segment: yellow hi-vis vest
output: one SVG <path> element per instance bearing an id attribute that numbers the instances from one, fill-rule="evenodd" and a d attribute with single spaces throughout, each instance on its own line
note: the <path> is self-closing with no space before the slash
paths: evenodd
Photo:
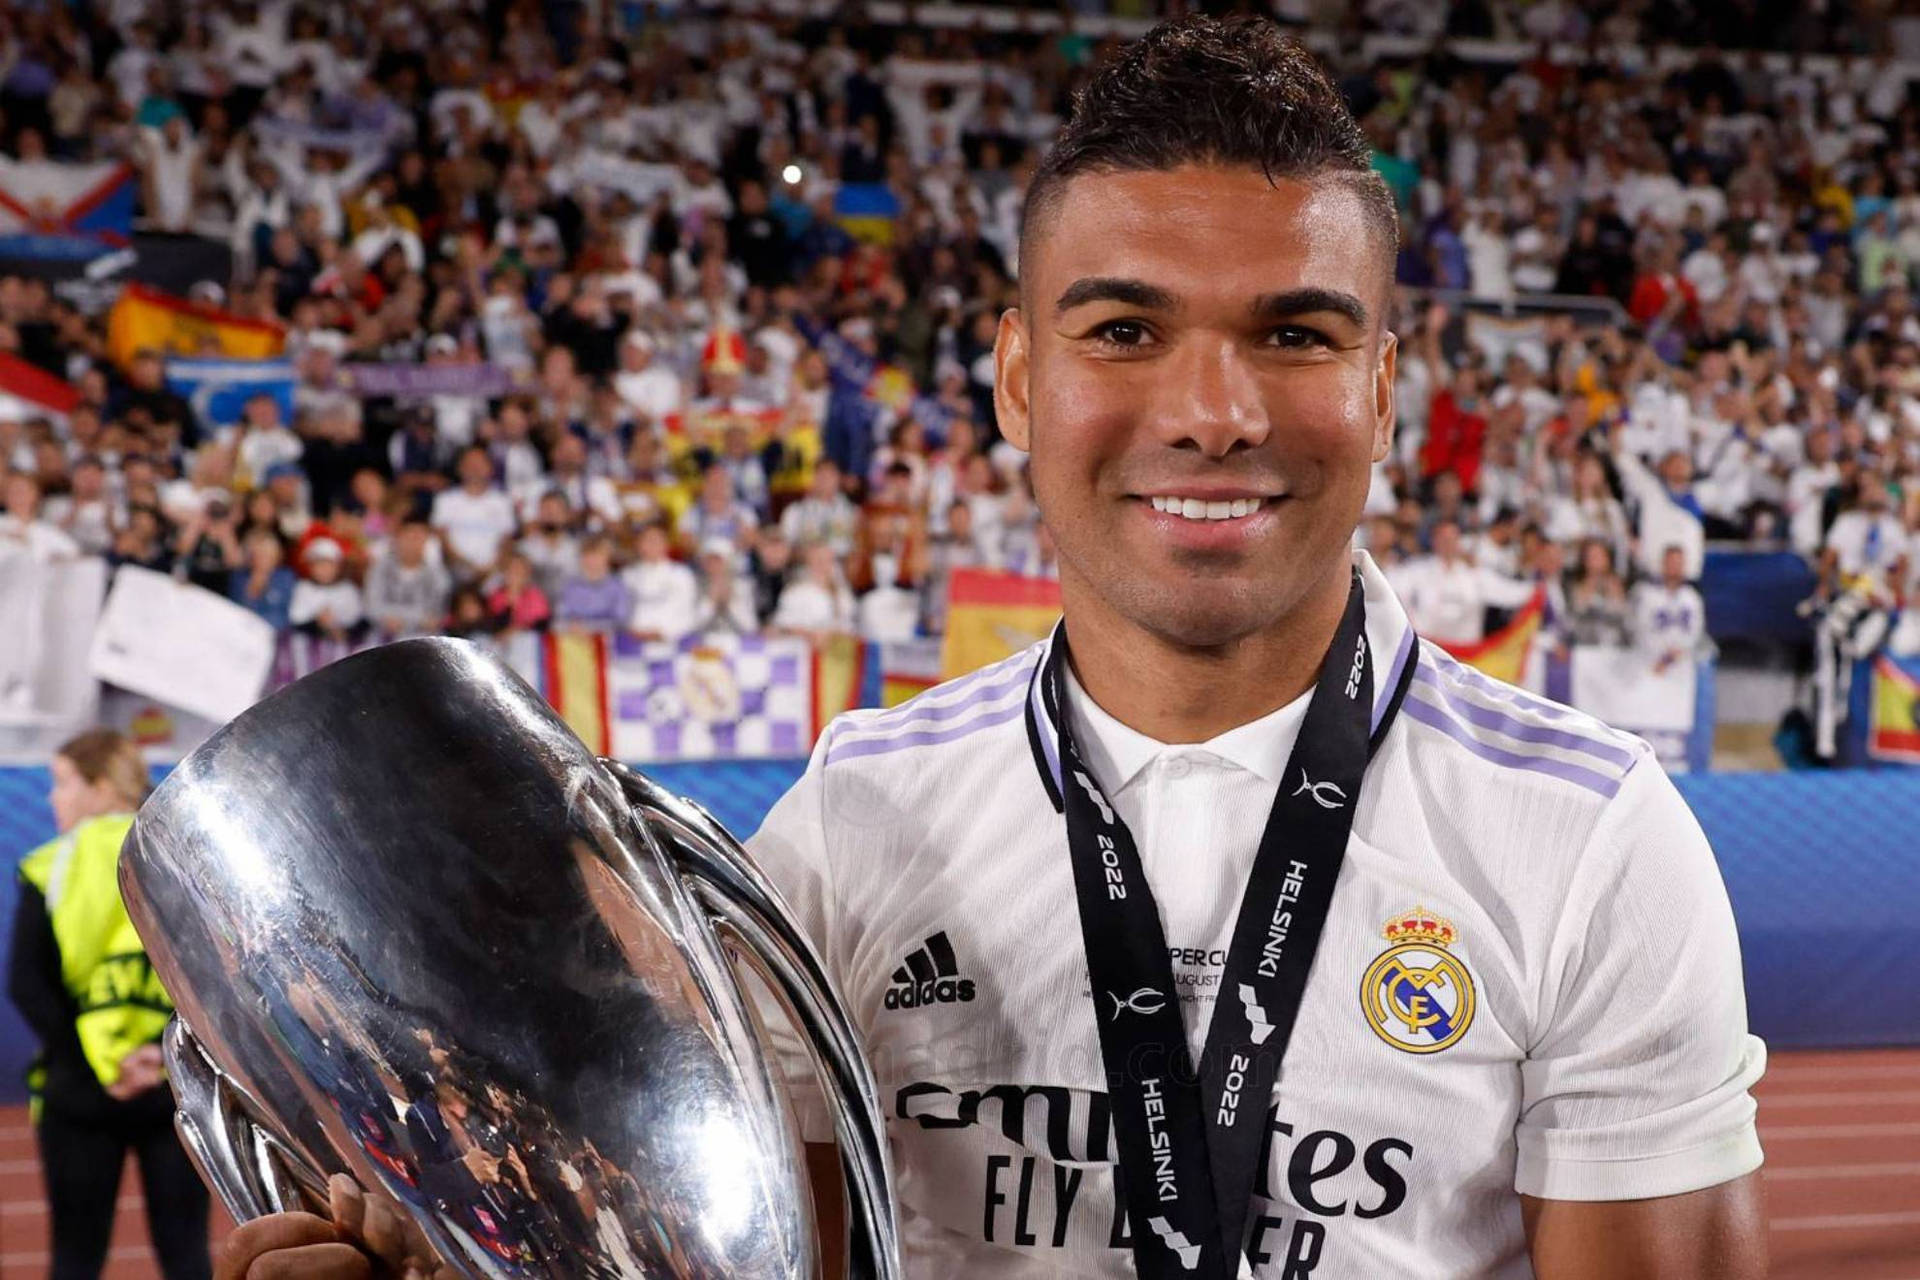
<path id="1" fill-rule="evenodd" d="M 134 819 L 130 812 L 92 818 L 28 854 L 19 867 L 22 877 L 42 894 L 60 952 L 63 978 L 78 1007 L 77 1034 L 88 1062 L 105 1088 L 119 1079 L 121 1060 L 133 1050 L 158 1040 L 174 1008 L 157 978 L 121 899 L 117 876 L 120 850 Z"/>

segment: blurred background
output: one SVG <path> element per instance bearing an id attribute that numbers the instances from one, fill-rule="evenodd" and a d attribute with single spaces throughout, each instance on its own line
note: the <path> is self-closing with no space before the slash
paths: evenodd
<path id="1" fill-rule="evenodd" d="M 106 725 L 139 747 L 155 776 L 252 700 L 358 648 L 428 633 L 494 646 L 596 750 L 638 764 L 748 834 L 837 711 L 891 703 L 1038 639 L 1058 611 L 1051 543 L 992 411 L 992 336 L 1015 291 L 1022 194 L 1090 64 L 1180 6 L 1084 0 L 1062 6 L 744 3 L 16 0 L 0 10 L 0 847 L 8 866 L 56 836 L 50 765 L 79 731 Z M 1386 569 L 1422 632 L 1486 671 L 1590 711 L 1651 741 L 1713 838 L 1741 926 L 1753 1027 L 1777 1052 L 1761 1108 L 1778 1275 L 1920 1278 L 1920 1050 L 1920 986 L 1904 976 L 1920 900 L 1920 583 L 1920 3 L 1277 0 L 1268 11 L 1325 59 L 1363 123 L 1401 210 L 1399 441 L 1377 473 L 1358 540 Z M 7 1007 L 0 1025 L 0 1272 L 43 1274 L 51 1248 L 24 1082 L 36 1039 Z M 107 1274 L 155 1275 L 133 1179 L 121 1186 Z M 13 918 L 13 875 L 0 879 L 0 930 Z"/>

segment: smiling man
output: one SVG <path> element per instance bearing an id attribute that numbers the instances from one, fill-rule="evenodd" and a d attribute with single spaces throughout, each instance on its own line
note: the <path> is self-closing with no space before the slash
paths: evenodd
<path id="1" fill-rule="evenodd" d="M 924 1276 L 1586 1277 L 1745 1278 L 1764 1274 L 1751 1087 L 1765 1054 L 1747 1031 L 1733 921 L 1710 849 L 1645 743 L 1464 669 L 1416 636 L 1372 561 L 1349 550 L 1374 463 L 1392 442 L 1395 341 L 1387 322 L 1396 216 L 1357 127 L 1313 60 L 1264 22 L 1190 19 L 1160 27 L 1095 76 L 1032 184 L 1022 249 L 1022 306 L 999 325 L 996 400 L 1005 436 L 1030 453 L 1033 490 L 1058 547 L 1065 621 L 1046 643 L 895 709 L 841 717 L 751 845 L 805 924 L 859 1021 L 888 1112 L 910 1274 Z M 798 1082 L 809 1139 L 830 1137 L 823 1112 Z M 241 1262 L 280 1228 L 250 1227 Z"/>
<path id="2" fill-rule="evenodd" d="M 1461 667 L 1416 637 L 1372 561 L 1349 550 L 1371 471 L 1392 443 L 1395 337 L 1385 329 L 1396 249 L 1396 212 L 1357 127 L 1317 65 L 1268 23 L 1192 20 L 1160 27 L 1095 76 L 1030 188 L 1021 257 L 1023 305 L 999 324 L 996 399 L 1002 431 L 1030 454 L 1033 490 L 1058 547 L 1065 621 L 1047 643 L 896 710 L 840 719 L 752 846 L 789 892 L 857 1013 L 889 1107 L 912 1271 L 928 1275 L 1203 1275 L 1312 1276 L 1760 1277 L 1765 1269 L 1751 1096 L 1765 1052 L 1747 1033 L 1737 947 L 1723 886 L 1700 830 L 1644 743 Z"/>

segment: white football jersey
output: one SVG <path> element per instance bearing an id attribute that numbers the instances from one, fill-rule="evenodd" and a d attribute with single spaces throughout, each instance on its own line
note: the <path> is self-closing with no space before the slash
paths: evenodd
<path id="1" fill-rule="evenodd" d="M 1366 774 L 1332 907 L 1269 1108 L 1267 1150 L 1249 1215 L 1251 1272 L 1258 1277 L 1530 1276 L 1517 1193 L 1576 1201 L 1659 1197 L 1724 1183 L 1760 1165 L 1750 1088 L 1764 1070 L 1764 1046 L 1748 1034 L 1734 924 L 1715 861 L 1694 818 L 1643 742 L 1479 674 L 1416 638 L 1372 560 L 1360 552 L 1379 723 L 1406 663 L 1416 675 Z M 1122 1018 L 1158 994 L 1091 992 L 1059 796 L 1057 735 L 1036 677 L 1049 653 L 1045 643 L 891 710 L 845 714 L 820 738 L 807 771 L 749 844 L 817 944 L 861 1031 L 886 1111 L 912 1276 L 1133 1276 L 1127 1223 L 1116 1205 L 1111 1118 L 1095 1018 Z M 1072 684 L 1066 700 L 1084 756 L 1134 834 L 1160 913 L 1195 1056 L 1201 1048 L 1243 887 L 1277 787 L 1323 785 L 1283 776 L 1307 698 L 1204 744 L 1162 746 L 1118 724 Z M 832 1138 L 803 1057 L 781 1040 L 809 1141 Z"/>

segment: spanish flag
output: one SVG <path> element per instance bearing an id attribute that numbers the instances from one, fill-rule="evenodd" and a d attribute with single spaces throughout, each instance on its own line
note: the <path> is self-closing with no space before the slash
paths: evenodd
<path id="1" fill-rule="evenodd" d="M 541 692 L 579 738 L 595 755 L 604 757 L 611 753 L 611 721 L 607 681 L 607 637 L 601 633 L 559 632 L 545 636 L 542 670 Z"/>
<path id="2" fill-rule="evenodd" d="M 213 356 L 247 360 L 268 359 L 282 354 L 285 330 L 277 324 L 247 318 L 204 304 L 185 300 L 145 286 L 128 285 L 110 311 L 108 323 L 109 356 L 124 368 L 140 350 L 151 348 L 165 355 L 194 357 Z"/>
<path id="3" fill-rule="evenodd" d="M 814 712 L 814 734 L 815 740 L 834 717 L 848 710 L 872 704 L 863 696 L 867 678 L 867 646 L 855 636 L 830 636 L 813 648 L 811 677 Z"/>
<path id="4" fill-rule="evenodd" d="M 880 646 L 881 679 L 880 684 L 880 706 L 887 708 L 898 706 L 939 684 L 942 665 L 942 646 L 940 641 L 916 639 L 904 642 L 887 642 Z"/>
<path id="5" fill-rule="evenodd" d="M 1045 638 L 1062 612 L 1058 581 L 976 569 L 956 570 L 949 579 L 947 626 L 942 657 L 942 677 L 949 680 L 1003 659 Z"/>
<path id="6" fill-rule="evenodd" d="M 1473 667 L 1494 678 L 1515 685 L 1522 684 L 1531 645 L 1543 622 L 1545 607 L 1545 589 L 1541 589 L 1498 631 L 1474 644 L 1441 644 L 1454 658 Z"/>
<path id="7" fill-rule="evenodd" d="M 1882 653 L 1874 659 L 1872 669 L 1871 712 L 1867 746 L 1869 756 L 1876 760 L 1920 765 L 1920 663 L 1901 663 Z"/>

